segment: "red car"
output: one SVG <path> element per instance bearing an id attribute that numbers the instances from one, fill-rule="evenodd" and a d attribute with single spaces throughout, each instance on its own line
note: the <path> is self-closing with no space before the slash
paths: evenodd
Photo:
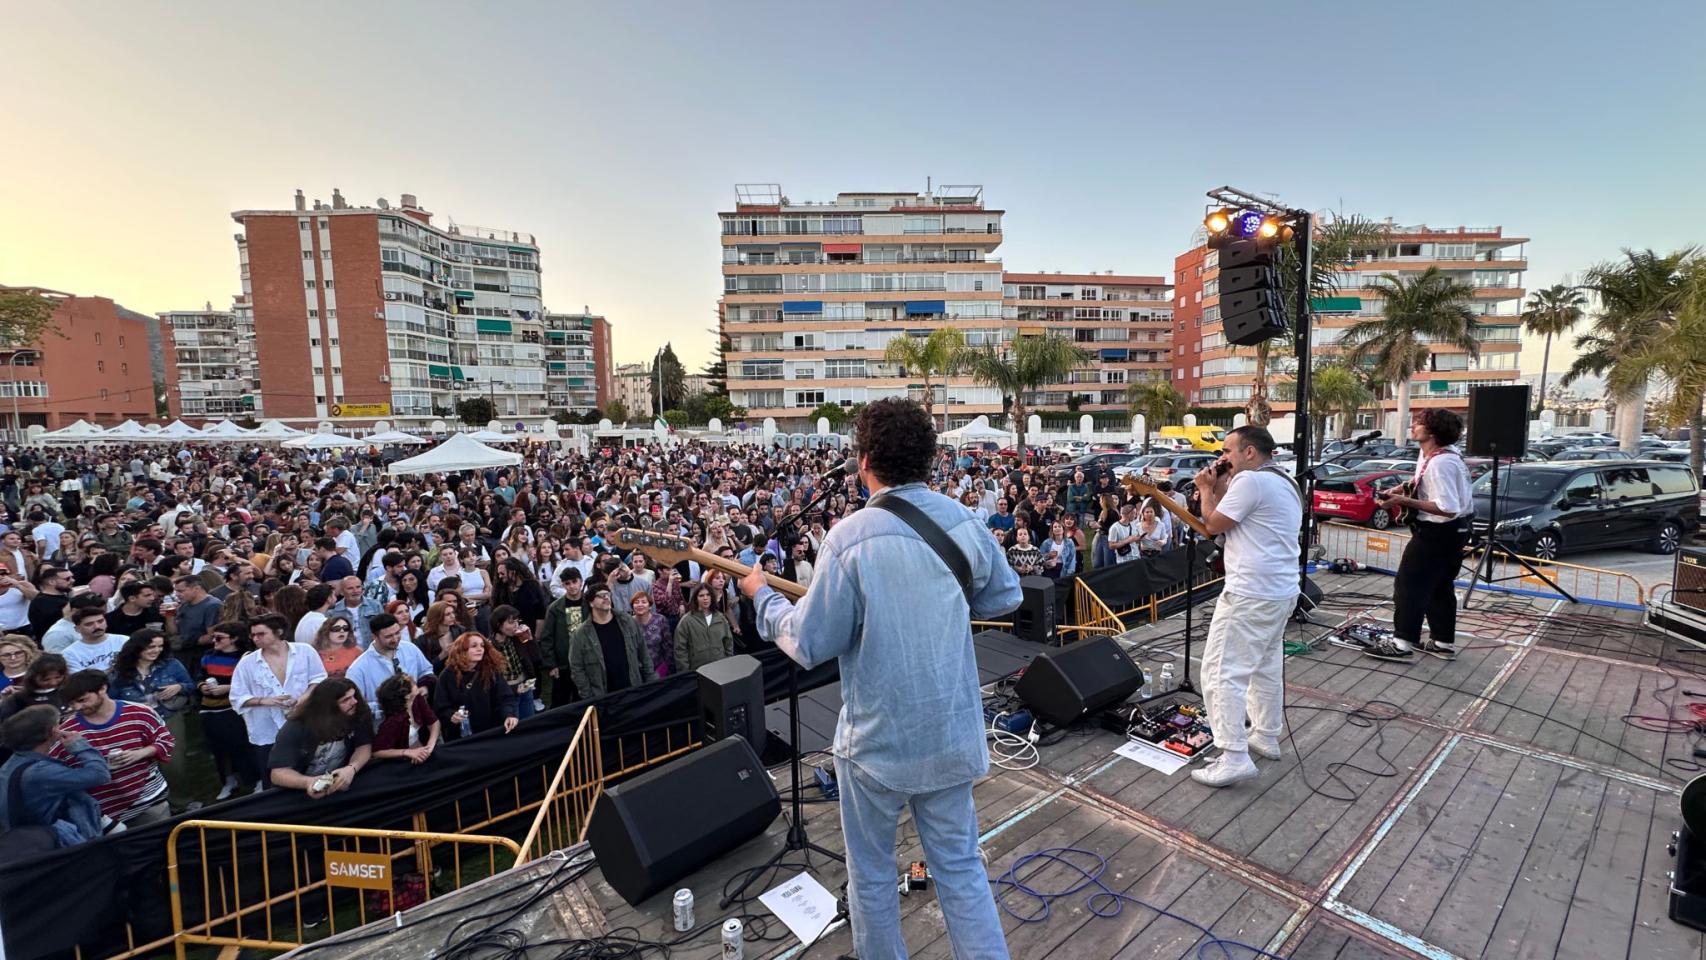
<path id="1" fill-rule="evenodd" d="M 1385 529 L 1392 525 L 1393 515 L 1386 510 L 1377 507 L 1374 496 L 1377 491 L 1385 491 L 1407 481 L 1411 475 L 1411 471 L 1380 470 L 1366 473 L 1346 474 L 1318 482 L 1315 488 L 1312 505 L 1315 516 L 1368 524 L 1377 529 Z"/>
<path id="2" fill-rule="evenodd" d="M 1048 463 L 1055 459 L 1055 455 L 1050 453 L 1046 448 L 1027 442 L 1026 449 L 1026 462 L 1035 464 Z M 1004 447 L 997 452 L 1000 458 L 1013 459 L 1018 457 L 1018 450 L 1013 447 Z"/>

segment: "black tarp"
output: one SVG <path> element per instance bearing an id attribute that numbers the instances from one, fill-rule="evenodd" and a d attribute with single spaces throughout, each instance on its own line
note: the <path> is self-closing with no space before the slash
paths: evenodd
<path id="1" fill-rule="evenodd" d="M 1168 595 L 1184 590 L 1188 550 L 1181 547 L 1170 551 L 1135 561 L 1098 568 L 1079 575 L 1074 579 L 1080 580 L 1114 612 L 1126 611 L 1148 602 L 1151 597 Z M 1199 604 L 1219 594 L 1220 586 L 1218 582 L 1214 585 L 1197 589 L 1193 599 Z M 1184 598 L 1180 597 L 1163 604 L 1161 616 L 1168 616 L 1183 609 Z M 1198 577 L 1207 571 L 1206 548 L 1199 546 L 1196 567 Z M 1062 596 L 1070 597 L 1069 581 L 1062 581 Z"/>
<path id="2" fill-rule="evenodd" d="M 19 960 L 49 957 L 81 945 L 85 957 L 103 957 L 124 948 L 124 922 L 131 922 L 136 942 L 152 941 L 172 933 L 166 845 L 176 820 L 129 831 L 32 859 L 0 865 L 0 921 L 6 956 Z M 481 787 L 545 768 L 554 772 L 588 704 L 583 702 L 547 711 L 525 721 L 507 736 L 496 730 L 439 748 L 431 759 L 418 766 L 401 761 L 378 761 L 364 770 L 350 790 L 326 800 L 310 800 L 301 792 L 274 790 L 217 804 L 178 818 L 186 819 L 411 830 L 413 815 L 429 810 L 428 830 L 453 832 L 452 811 L 457 800 L 481 797 Z M 614 769 L 618 760 L 611 740 L 658 732 L 698 716 L 696 676 L 687 673 L 590 701 L 597 706 L 606 769 Z M 182 883 L 186 927 L 202 920 L 199 849 L 184 841 L 179 852 Z M 767 702 L 787 696 L 788 660 L 773 648 L 756 653 L 764 669 Z M 258 889 L 259 841 L 237 847 L 246 892 Z M 802 690 L 837 680 L 834 663 L 801 674 Z M 522 804 L 538 799 L 544 778 L 523 778 Z M 216 867 L 231 860 L 229 842 L 209 849 L 209 865 Z M 636 741 L 629 740 L 628 762 L 634 762 Z M 268 843 L 275 857 L 281 848 L 276 838 Z M 289 870 L 287 845 L 282 863 Z"/>

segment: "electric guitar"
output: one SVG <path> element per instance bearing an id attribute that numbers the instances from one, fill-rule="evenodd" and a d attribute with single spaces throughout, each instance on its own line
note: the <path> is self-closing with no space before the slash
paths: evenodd
<path id="1" fill-rule="evenodd" d="M 1382 509 L 1391 515 L 1393 525 L 1409 525 L 1415 517 L 1415 510 L 1409 506 L 1389 505 L 1377 505 L 1377 509 Z M 1418 495 L 1417 484 L 1413 481 L 1406 481 L 1377 495 L 1377 504 L 1383 499 L 1394 495 L 1413 498 Z"/>
<path id="2" fill-rule="evenodd" d="M 1147 479 L 1134 475 L 1128 475 L 1120 479 L 1120 483 L 1135 496 L 1149 498 L 1156 504 L 1203 537 L 1208 538 L 1213 536 L 1201 520 L 1185 508 L 1176 503 L 1169 494 L 1161 491 Z"/>
<path id="3" fill-rule="evenodd" d="M 672 566 L 686 560 L 696 561 L 702 568 L 720 570 L 732 578 L 739 579 L 751 572 L 750 568 L 736 561 L 713 554 L 696 547 L 687 538 L 662 532 L 625 527 L 615 533 L 614 540 L 620 547 L 638 551 L 666 566 Z M 805 595 L 807 589 L 799 584 L 766 574 L 765 579 L 770 586 L 796 602 Z"/>

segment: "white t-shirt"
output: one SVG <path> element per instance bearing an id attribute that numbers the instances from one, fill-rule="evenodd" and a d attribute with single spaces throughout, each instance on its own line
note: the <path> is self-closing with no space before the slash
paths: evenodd
<path id="1" fill-rule="evenodd" d="M 108 634 L 101 642 L 91 644 L 79 639 L 62 652 L 70 672 L 93 668 L 105 671 L 110 670 L 114 659 L 128 639 L 125 635 Z"/>
<path id="2" fill-rule="evenodd" d="M 1258 470 L 1235 473 L 1224 497 L 1216 504 L 1216 512 L 1236 522 L 1225 538 L 1225 590 L 1256 599 L 1285 600 L 1294 598 L 1300 592 L 1299 535 L 1302 517 L 1301 501 L 1295 486 L 1283 475 L 1269 471 Z"/>
<path id="3" fill-rule="evenodd" d="M 0 629 L 8 632 L 27 627 L 29 601 L 19 589 L 12 588 L 0 593 Z"/>
<path id="4" fill-rule="evenodd" d="M 1455 523 L 1457 519 L 1473 511 L 1473 497 L 1467 467 L 1461 455 L 1453 448 L 1443 448 L 1424 462 L 1419 458 L 1413 479 L 1418 480 L 1417 500 L 1430 501 L 1452 515 L 1443 516 L 1419 510 L 1414 514 L 1419 522 Z"/>
<path id="5" fill-rule="evenodd" d="M 308 611 L 297 624 L 293 636 L 293 642 L 313 645 L 320 627 L 327 618 L 326 614 L 319 611 Z"/>
<path id="6" fill-rule="evenodd" d="M 49 520 L 41 523 L 35 524 L 31 532 L 32 538 L 39 543 L 46 544 L 37 552 L 45 560 L 51 560 L 58 557 L 60 550 L 59 536 L 66 530 L 64 526 L 54 521 Z"/>
<path id="7" fill-rule="evenodd" d="M 357 539 L 351 531 L 345 529 L 334 539 L 340 553 L 344 555 L 353 568 L 359 564 L 361 551 Z"/>

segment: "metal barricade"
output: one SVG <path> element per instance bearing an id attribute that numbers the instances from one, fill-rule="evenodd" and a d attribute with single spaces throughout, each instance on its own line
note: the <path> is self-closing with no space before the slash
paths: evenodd
<path id="1" fill-rule="evenodd" d="M 1317 541 L 1323 560 L 1349 559 L 1368 569 L 1388 573 L 1394 573 L 1411 536 L 1407 530 L 1395 529 L 1379 530 L 1337 522 L 1326 522 L 1318 525 Z M 1548 576 L 1567 592 L 1581 600 L 1610 604 L 1645 606 L 1649 591 L 1635 577 L 1621 571 L 1528 556 L 1522 556 L 1528 563 Z M 1506 554 L 1495 554 L 1491 568 L 1491 584 L 1483 580 L 1478 589 L 1506 590 L 1551 593 L 1551 586 Z M 1482 550 L 1466 554 L 1459 582 L 1467 582 L 1474 563 L 1482 558 Z"/>
<path id="2" fill-rule="evenodd" d="M 552 851 L 565 848 L 584 839 L 591 811 L 602 791 L 604 775 L 596 709 L 589 707 L 585 712 L 541 803 L 534 821 L 521 845 L 517 864 L 529 862 Z"/>
<path id="3" fill-rule="evenodd" d="M 179 960 L 191 945 L 285 950 L 358 926 L 433 896 L 435 882 L 443 894 L 512 867 L 521 848 L 506 837 L 225 821 L 193 820 L 176 825 L 168 840 L 168 877 L 174 934 L 170 941 Z M 464 860 L 464 847 L 477 847 L 479 856 Z M 184 842 L 195 869 L 184 870 Z"/>
<path id="4" fill-rule="evenodd" d="M 1125 630 L 1123 622 L 1101 598 L 1081 579 L 1074 579 L 1073 606 L 1076 624 L 1056 626 L 1058 642 L 1063 645 L 1068 642 L 1067 633 L 1075 633 L 1074 642 L 1090 635 L 1117 635 Z"/>

